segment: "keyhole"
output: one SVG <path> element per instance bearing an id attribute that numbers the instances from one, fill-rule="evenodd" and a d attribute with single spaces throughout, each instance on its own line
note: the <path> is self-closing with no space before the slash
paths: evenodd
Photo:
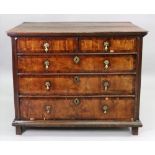
<path id="1" fill-rule="evenodd" d="M 76 105 L 80 104 L 80 100 L 77 98 L 75 99 L 74 100 L 74 104 Z"/>
<path id="2" fill-rule="evenodd" d="M 78 84 L 80 81 L 80 80 L 79 76 L 75 76 L 74 78 L 74 82 Z"/>
<path id="3" fill-rule="evenodd" d="M 80 60 L 81 59 L 77 56 L 74 57 L 74 61 L 77 65 L 78 64 Z"/>

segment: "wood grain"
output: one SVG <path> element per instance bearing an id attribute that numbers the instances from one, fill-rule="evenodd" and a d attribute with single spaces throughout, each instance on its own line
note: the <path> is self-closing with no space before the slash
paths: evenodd
<path id="1" fill-rule="evenodd" d="M 108 39 L 110 38 L 103 38 L 99 37 L 93 38 L 89 37 L 85 38 L 87 37 L 83 38 L 80 38 L 79 43 L 80 50 L 85 52 L 93 52 L 91 51 L 98 52 L 105 52 L 104 42 L 107 41 L 108 41 L 109 45 L 108 50 L 108 52 L 125 52 L 123 51 L 128 52 L 136 52 L 136 38 L 128 37 L 124 38 L 126 37 L 115 37 Z"/>
<path id="2" fill-rule="evenodd" d="M 83 94 L 87 95 L 98 94 L 134 94 L 135 90 L 134 82 L 136 77 L 132 75 L 128 76 L 122 75 L 119 76 L 116 75 L 112 76 L 78 76 L 80 81 L 79 82 L 75 82 L 74 80 L 75 76 L 62 76 L 44 77 L 20 76 L 19 79 L 19 94 L 24 95 L 28 94 L 35 95 L 78 95 Z M 104 83 L 105 81 L 109 81 L 109 86 L 107 90 L 105 91 Z M 45 82 L 46 82 L 49 81 L 51 85 L 49 90 L 46 89 Z"/>
<path id="3" fill-rule="evenodd" d="M 17 40 L 17 51 L 20 52 L 41 52 L 46 53 L 45 50 L 44 44 L 47 43 L 49 44 L 48 52 L 71 52 L 75 51 L 77 47 L 76 46 L 76 38 L 61 38 L 63 37 L 56 38 L 52 38 L 46 37 L 42 38 L 38 38 L 30 37 L 32 38 L 26 37 L 22 37 Z"/>
<path id="4" fill-rule="evenodd" d="M 21 119 L 26 120 L 34 119 L 35 120 L 40 120 L 47 119 L 45 120 L 56 119 L 60 119 L 64 120 L 68 119 L 72 120 L 73 119 L 81 119 L 88 120 L 90 119 L 95 120 L 93 119 L 100 120 L 126 120 L 130 121 L 133 116 L 134 99 L 111 99 L 107 100 L 91 99 L 80 99 L 80 103 L 79 105 L 75 105 L 73 101 L 74 100 L 69 99 L 65 98 L 67 99 L 55 99 L 51 100 L 43 99 L 36 100 L 38 99 L 21 99 L 20 102 Z M 108 108 L 107 113 L 104 113 L 102 109 L 104 105 L 108 106 Z M 50 114 L 46 112 L 46 106 L 50 106 L 51 108 Z"/>
<path id="5" fill-rule="evenodd" d="M 75 35 L 82 36 L 106 36 L 125 35 L 129 35 L 129 36 L 133 35 L 137 36 L 138 35 L 143 36 L 147 34 L 147 31 L 135 25 L 130 22 L 26 22 L 12 29 L 7 32 L 8 35 L 13 37 L 14 36 L 60 36 L 71 36 Z"/>
<path id="6" fill-rule="evenodd" d="M 59 56 L 36 56 L 38 57 L 32 56 L 23 56 L 25 57 L 19 56 L 18 59 L 18 72 L 30 72 L 28 73 L 33 72 L 33 73 L 40 72 L 48 72 L 46 73 L 55 72 L 55 73 L 70 72 L 74 73 L 81 72 L 117 72 L 134 71 L 136 66 L 135 63 L 136 63 L 135 59 L 135 55 L 121 56 L 120 54 L 119 56 L 115 55 L 108 56 L 108 55 L 101 56 L 95 55 L 84 55 L 86 56 L 81 55 L 79 56 L 78 55 L 70 56 L 64 55 L 66 56 L 60 55 L 62 56 L 57 55 Z M 77 56 L 79 57 L 80 60 L 79 63 L 76 64 L 73 59 Z M 46 71 L 44 63 L 45 61 L 49 61 L 49 66 L 47 70 Z M 107 60 L 109 61 L 108 69 L 105 69 L 105 66 L 104 61 Z"/>

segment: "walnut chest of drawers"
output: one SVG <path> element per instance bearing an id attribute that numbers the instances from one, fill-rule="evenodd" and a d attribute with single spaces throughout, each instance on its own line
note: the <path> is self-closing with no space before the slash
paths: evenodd
<path id="1" fill-rule="evenodd" d="M 129 22 L 117 22 L 81 23 L 77 22 L 59 23 L 24 23 L 8 31 L 8 35 L 11 36 L 12 42 L 14 95 L 15 117 L 13 124 L 16 128 L 16 134 L 21 134 L 23 129 L 30 127 L 86 127 L 95 127 L 99 128 L 110 127 L 131 127 L 133 134 L 138 134 L 138 129 L 142 124 L 139 119 L 140 92 L 141 78 L 142 43 L 143 38 L 148 32 L 136 26 Z"/>

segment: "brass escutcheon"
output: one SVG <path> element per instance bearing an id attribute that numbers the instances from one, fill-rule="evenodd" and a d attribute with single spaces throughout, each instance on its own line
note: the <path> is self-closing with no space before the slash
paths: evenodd
<path id="1" fill-rule="evenodd" d="M 78 76 L 74 76 L 74 81 L 75 83 L 79 83 L 80 81 L 80 77 Z"/>
<path id="2" fill-rule="evenodd" d="M 77 56 L 75 56 L 73 60 L 75 64 L 78 64 L 80 62 L 80 58 Z"/>
<path id="3" fill-rule="evenodd" d="M 79 105 L 80 104 L 80 100 L 77 98 L 76 97 L 73 101 L 73 102 L 75 105 Z"/>

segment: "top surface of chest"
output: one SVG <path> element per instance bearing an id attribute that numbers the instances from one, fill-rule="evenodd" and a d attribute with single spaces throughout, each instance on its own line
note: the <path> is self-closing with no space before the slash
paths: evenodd
<path id="1" fill-rule="evenodd" d="M 115 35 L 139 35 L 143 36 L 146 35 L 147 31 L 129 22 L 41 22 L 26 22 L 8 31 L 8 35 L 11 36 L 74 36 L 72 35 L 79 36 L 86 36 L 86 35 L 90 36 Z"/>

